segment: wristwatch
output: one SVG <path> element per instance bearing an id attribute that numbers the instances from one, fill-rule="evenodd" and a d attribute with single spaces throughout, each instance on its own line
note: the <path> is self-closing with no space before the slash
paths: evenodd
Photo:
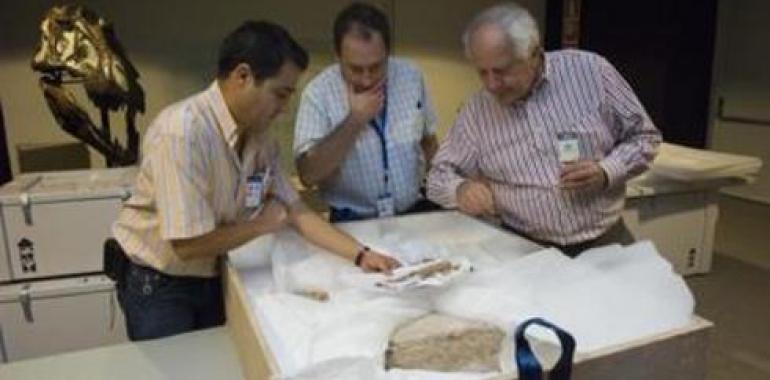
<path id="1" fill-rule="evenodd" d="M 363 245 L 358 251 L 355 257 L 354 261 L 355 265 L 360 267 L 363 258 L 365 253 L 370 251 L 370 247 Z"/>

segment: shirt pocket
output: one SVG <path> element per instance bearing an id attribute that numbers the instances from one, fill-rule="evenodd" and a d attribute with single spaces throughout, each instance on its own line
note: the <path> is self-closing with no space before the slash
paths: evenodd
<path id="1" fill-rule="evenodd" d="M 392 121 L 394 124 L 392 127 L 388 125 L 388 132 L 397 144 L 413 144 L 420 141 L 424 133 L 426 120 L 424 111 L 418 104 L 416 99 L 411 99 L 402 104 L 402 109 L 397 113 Z"/>
<path id="2" fill-rule="evenodd" d="M 589 113 L 569 122 L 564 123 L 553 131 L 551 138 L 553 149 L 558 154 L 560 151 L 560 140 L 565 139 L 577 139 L 579 150 L 579 160 L 600 160 L 607 156 L 612 150 L 614 143 L 611 132 L 605 122 L 598 113 Z"/>
<path id="3" fill-rule="evenodd" d="M 481 174 L 495 182 L 504 183 L 511 185 L 532 186 L 540 186 L 550 184 L 553 180 L 548 158 L 538 146 L 534 135 L 525 135 L 518 138 L 511 136 L 505 136 L 501 139 L 490 138 L 486 143 L 481 151 L 481 156 L 479 161 Z"/>

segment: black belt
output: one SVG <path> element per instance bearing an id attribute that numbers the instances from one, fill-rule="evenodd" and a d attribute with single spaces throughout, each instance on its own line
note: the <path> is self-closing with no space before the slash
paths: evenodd
<path id="1" fill-rule="evenodd" d="M 527 239 L 539 245 L 546 247 L 553 247 L 558 249 L 567 256 L 574 258 L 584 251 L 593 247 L 596 242 L 604 236 L 600 235 L 599 237 L 582 242 L 564 245 L 540 239 L 531 236 L 505 223 L 502 223 L 502 227 L 507 230 Z"/>

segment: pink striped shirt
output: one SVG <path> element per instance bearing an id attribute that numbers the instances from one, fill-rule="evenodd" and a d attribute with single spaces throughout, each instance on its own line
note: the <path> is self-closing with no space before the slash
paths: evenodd
<path id="1" fill-rule="evenodd" d="M 268 166 L 273 174 L 271 184 L 277 197 L 289 206 L 300 199 L 280 167 L 278 145 L 274 138 L 254 132 L 238 135 L 235 121 L 229 111 L 218 84 L 215 80 L 208 89 L 164 109 L 151 124 L 145 135 L 143 149 L 144 154 L 133 194 L 125 203 L 113 228 L 113 233 L 132 261 L 172 275 L 210 277 L 218 274 L 217 259 L 210 257 L 183 261 L 174 251 L 171 241 L 204 235 L 223 225 L 246 221 L 253 210 L 246 207 L 247 177 L 259 173 L 266 173 Z M 240 156 L 236 149 L 243 138 L 243 152 Z"/>
<path id="2" fill-rule="evenodd" d="M 501 105 L 491 94 L 482 90 L 473 95 L 464 106 L 433 161 L 428 181 L 428 198 L 446 207 L 456 207 L 456 189 L 466 178 L 480 176 L 488 180 L 494 195 L 496 207 L 504 223 L 535 238 L 559 244 L 573 244 L 598 237 L 618 221 L 624 205 L 625 181 L 645 170 L 654 158 L 661 136 L 628 84 L 604 58 L 592 53 L 572 50 L 545 53 L 545 66 L 542 77 L 527 99 L 510 106 Z M 605 189 L 585 190 L 567 190 L 560 187 L 559 137 L 565 134 L 576 136 L 579 143 L 581 160 L 596 159 L 607 174 L 608 185 Z"/>

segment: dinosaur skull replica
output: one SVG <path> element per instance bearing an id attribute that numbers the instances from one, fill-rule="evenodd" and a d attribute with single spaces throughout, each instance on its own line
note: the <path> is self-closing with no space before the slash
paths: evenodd
<path id="1" fill-rule="evenodd" d="M 136 163 L 139 152 L 139 136 L 135 124 L 136 113 L 145 111 L 144 93 L 138 82 L 139 74 L 128 60 L 122 47 L 115 36 L 111 24 L 84 7 L 76 5 L 65 5 L 51 7 L 41 23 L 41 37 L 40 46 L 32 61 L 32 69 L 42 74 L 40 82 L 45 98 L 56 120 L 65 131 L 91 146 L 104 156 L 108 166 L 124 166 Z M 82 84 L 89 99 L 100 111 L 102 127 L 97 127 L 76 100 L 73 93 L 65 87 L 74 84 Z M 126 127 L 126 147 L 122 146 L 119 141 L 111 138 L 109 112 L 124 112 Z"/>

